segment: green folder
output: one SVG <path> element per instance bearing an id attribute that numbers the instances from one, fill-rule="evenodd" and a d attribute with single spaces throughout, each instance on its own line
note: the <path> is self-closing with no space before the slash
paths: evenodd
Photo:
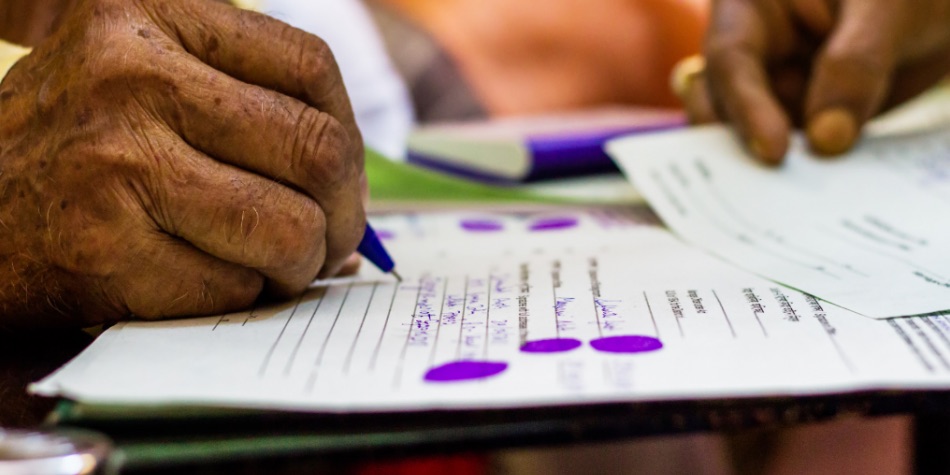
<path id="1" fill-rule="evenodd" d="M 473 182 L 410 165 L 392 161 L 372 150 L 366 149 L 365 166 L 371 192 L 372 199 L 384 201 L 404 201 L 411 202 L 434 201 L 471 202 L 489 202 L 493 203 L 526 201 L 533 202 L 559 202 L 518 188 L 487 185 Z"/>

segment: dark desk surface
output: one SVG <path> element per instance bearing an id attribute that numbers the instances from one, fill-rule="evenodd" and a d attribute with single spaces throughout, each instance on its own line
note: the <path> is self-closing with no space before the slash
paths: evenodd
<path id="1" fill-rule="evenodd" d="M 787 398 L 768 398 L 585 405 L 512 410 L 472 411 L 438 411 L 408 414 L 316 414 L 250 413 L 235 417 L 209 417 L 194 425 L 194 420 L 172 418 L 110 421 L 82 421 L 78 425 L 104 431 L 120 445 L 155 448 L 156 442 L 185 444 L 211 440 L 239 456 L 247 450 L 242 441 L 269 439 L 274 445 L 267 457 L 383 457 L 439 453 L 481 451 L 502 448 L 613 440 L 644 436 L 702 431 L 738 431 L 760 428 L 776 428 L 846 416 L 908 413 L 927 414 L 927 432 L 944 432 L 938 437 L 927 435 L 934 449 L 948 432 L 944 408 L 950 408 L 950 393 L 918 392 L 871 392 L 842 395 Z M 0 425 L 8 427 L 37 427 L 54 407 L 54 400 L 29 396 L 25 391 L 26 385 L 46 375 L 80 352 L 93 338 L 82 331 L 37 334 L 0 335 Z"/>
<path id="2" fill-rule="evenodd" d="M 22 333 L 8 334 L 0 333 L 0 426 L 7 427 L 26 428 L 38 426 L 54 406 L 55 400 L 30 396 L 26 391 L 26 385 L 47 375 L 83 350 L 93 339 L 89 334 L 78 330 L 26 334 Z"/>

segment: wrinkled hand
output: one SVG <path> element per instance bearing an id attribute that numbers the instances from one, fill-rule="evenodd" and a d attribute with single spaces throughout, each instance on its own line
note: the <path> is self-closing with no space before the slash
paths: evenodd
<path id="1" fill-rule="evenodd" d="M 75 326 L 116 320 L 132 314 L 147 319 L 225 312 L 250 305 L 263 290 L 282 297 L 302 291 L 315 277 L 335 274 L 354 250 L 366 225 L 360 190 L 365 189 L 362 144 L 336 63 L 322 40 L 267 17 L 211 1 L 179 0 L 89 0 L 78 2 L 55 33 L 15 66 L 0 86 L 0 326 Z"/>
<path id="2" fill-rule="evenodd" d="M 714 2 L 711 21 L 705 47 L 706 72 L 693 80 L 683 98 L 690 116 L 696 123 L 724 119 L 734 126 L 752 153 L 767 163 L 780 163 L 787 149 L 789 130 L 792 125 L 803 125 L 811 147 L 820 154 L 837 154 L 848 150 L 856 141 L 865 122 L 878 113 L 912 97 L 935 83 L 950 70 L 950 0 L 719 0 Z"/>

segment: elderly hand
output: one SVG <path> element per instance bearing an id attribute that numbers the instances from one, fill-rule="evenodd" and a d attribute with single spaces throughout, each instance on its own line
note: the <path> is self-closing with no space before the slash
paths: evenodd
<path id="1" fill-rule="evenodd" d="M 64 16 L 59 28 L 12 69 L 0 86 L 0 326 L 76 326 L 111 321 L 131 315 L 151 319 L 225 312 L 250 305 L 263 290 L 282 297 L 302 291 L 315 277 L 335 274 L 354 250 L 364 230 L 362 144 L 335 60 L 322 40 L 267 17 L 212 1 L 176 0 L 82 0 Z"/>
<path id="2" fill-rule="evenodd" d="M 837 154 L 848 150 L 856 141 L 865 122 L 876 114 L 913 96 L 935 83 L 950 70 L 950 0 L 717 0 L 714 5 L 705 47 L 706 63 L 705 73 L 693 78 L 683 95 L 689 115 L 696 122 L 724 119 L 734 126 L 752 153 L 767 163 L 780 163 L 787 149 L 789 129 L 793 123 L 803 125 L 812 149 L 821 154 Z"/>

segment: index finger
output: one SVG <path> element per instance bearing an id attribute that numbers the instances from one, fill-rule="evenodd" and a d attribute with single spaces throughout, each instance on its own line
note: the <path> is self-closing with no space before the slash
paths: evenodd
<path id="1" fill-rule="evenodd" d="M 860 129 L 878 111 L 886 99 L 897 63 L 898 47 L 903 33 L 902 28 L 908 7 L 902 2 L 860 0 L 841 2 L 840 19 L 815 60 L 806 100 L 807 135 L 812 148 L 821 153 L 835 155 L 850 149 L 858 138 Z M 873 28 L 873 35 L 867 32 Z"/>
<path id="2" fill-rule="evenodd" d="M 739 0 L 722 0 L 715 5 L 705 48 L 709 89 L 720 114 L 735 127 L 748 149 L 760 159 L 768 163 L 777 164 L 781 161 L 787 149 L 790 124 L 788 117 L 771 89 L 765 67 L 765 60 L 768 46 L 767 27 L 761 11 L 751 2 Z"/>

